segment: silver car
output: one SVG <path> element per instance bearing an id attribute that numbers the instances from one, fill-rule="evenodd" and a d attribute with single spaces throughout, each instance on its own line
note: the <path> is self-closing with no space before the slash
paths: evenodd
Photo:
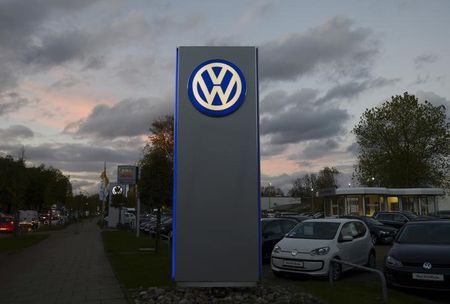
<path id="1" fill-rule="evenodd" d="M 370 231 L 364 222 L 354 219 L 311 219 L 298 224 L 273 248 L 271 259 L 271 266 L 274 274 L 278 276 L 284 273 L 292 273 L 305 274 L 317 276 L 325 276 L 329 274 L 330 262 L 332 258 L 338 259 L 360 265 L 367 265 L 370 267 L 375 267 L 376 259 L 375 252 L 370 235 Z M 333 279 L 337 280 L 340 276 L 342 272 L 350 268 L 337 263 L 331 263 Z"/>

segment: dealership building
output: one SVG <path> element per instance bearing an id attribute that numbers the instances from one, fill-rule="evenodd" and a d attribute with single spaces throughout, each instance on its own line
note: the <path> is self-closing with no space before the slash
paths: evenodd
<path id="1" fill-rule="evenodd" d="M 375 212 L 382 211 L 409 211 L 424 215 L 431 214 L 439 211 L 439 199 L 444 198 L 445 192 L 442 188 L 399 188 L 367 187 L 324 189 L 316 193 L 317 197 L 323 198 L 324 211 L 326 216 L 330 216 L 354 214 L 372 216 Z"/>

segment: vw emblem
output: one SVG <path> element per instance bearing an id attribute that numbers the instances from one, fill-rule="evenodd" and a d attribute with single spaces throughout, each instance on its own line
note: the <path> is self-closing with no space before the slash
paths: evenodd
<path id="1" fill-rule="evenodd" d="M 429 270 L 432 268 L 432 264 L 428 262 L 426 262 L 423 264 L 423 268 Z"/>
<path id="2" fill-rule="evenodd" d="M 292 256 L 296 256 L 298 252 L 296 251 L 298 250 L 293 250 L 291 253 Z"/>
<path id="3" fill-rule="evenodd" d="M 122 191 L 122 187 L 118 186 L 114 186 L 112 189 L 112 194 L 115 195 L 122 194 L 123 190 Z"/>
<path id="4" fill-rule="evenodd" d="M 245 99 L 246 91 L 246 83 L 245 78 L 241 70 L 234 64 L 228 61 L 219 59 L 205 61 L 196 67 L 190 76 L 188 84 L 188 93 L 191 101 L 196 109 L 205 114 L 212 116 L 225 116 L 231 114 L 239 108 Z"/>

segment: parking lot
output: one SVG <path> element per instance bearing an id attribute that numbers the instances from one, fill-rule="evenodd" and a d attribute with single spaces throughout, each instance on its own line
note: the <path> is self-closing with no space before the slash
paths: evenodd
<path id="1" fill-rule="evenodd" d="M 328 278 L 320 278 L 305 276 L 291 276 L 284 278 L 275 277 L 272 272 L 270 263 L 265 263 L 262 268 L 263 278 L 263 282 L 276 285 L 280 285 L 285 287 L 298 288 L 311 282 L 328 284 Z M 395 291 L 402 293 L 416 296 L 423 299 L 425 303 L 449 303 L 450 293 L 446 292 L 431 291 L 427 290 L 423 291 L 419 290 L 401 289 L 395 289 Z M 358 284 L 362 282 L 379 286 L 379 278 L 374 274 L 358 270 L 351 270 L 344 273 L 340 280 L 336 284 L 353 282 Z M 382 271 L 383 269 L 384 258 L 388 252 L 391 246 L 389 245 L 376 245 L 377 259 L 377 268 Z M 381 288 L 380 290 L 380 296 L 381 294 Z"/>

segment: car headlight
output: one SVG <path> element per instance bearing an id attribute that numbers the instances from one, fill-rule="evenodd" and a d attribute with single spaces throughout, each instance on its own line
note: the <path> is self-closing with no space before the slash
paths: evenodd
<path id="1" fill-rule="evenodd" d="M 391 266 L 395 266 L 399 267 L 402 266 L 402 263 L 393 257 L 391 256 L 387 256 L 386 260 L 386 264 Z"/>
<path id="2" fill-rule="evenodd" d="M 330 247 L 323 247 L 315 249 L 310 252 L 311 255 L 325 255 L 329 253 L 330 249 Z"/>
<path id="3" fill-rule="evenodd" d="M 281 247 L 277 245 L 276 245 L 273 250 L 273 253 L 279 253 L 281 251 Z"/>

